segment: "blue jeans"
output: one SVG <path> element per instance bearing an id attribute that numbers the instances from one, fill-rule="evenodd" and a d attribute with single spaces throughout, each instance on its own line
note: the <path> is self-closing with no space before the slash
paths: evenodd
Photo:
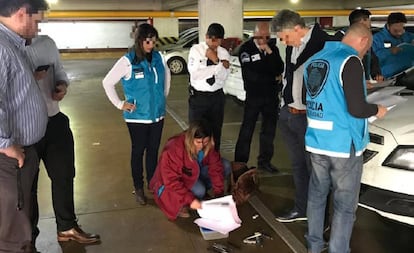
<path id="1" fill-rule="evenodd" d="M 323 235 L 323 231 L 326 201 L 330 188 L 332 189 L 333 197 L 333 214 L 329 245 L 329 253 L 347 253 L 351 251 L 349 245 L 355 218 L 355 212 L 357 207 L 363 163 L 363 156 L 356 157 L 352 147 L 350 158 L 338 158 L 315 154 L 311 153 L 312 172 L 309 184 L 308 206 L 307 210 L 308 224 L 308 232 L 307 239 L 309 252 L 316 253 L 321 252 L 324 244 Z"/>
<path id="2" fill-rule="evenodd" d="M 194 195 L 199 199 L 203 199 L 206 193 L 212 186 L 211 181 L 208 174 L 208 166 L 203 166 L 200 170 L 200 175 L 197 181 L 191 189 Z M 222 158 L 224 178 L 226 179 L 230 177 L 231 171 L 231 166 L 230 162 L 226 159 Z"/>
<path id="3" fill-rule="evenodd" d="M 306 214 L 308 191 L 308 187 L 310 171 L 310 165 L 309 154 L 305 150 L 305 136 L 307 125 L 307 118 L 306 114 L 293 114 L 288 111 L 288 107 L 286 105 L 281 108 L 278 125 L 282 136 L 289 153 L 289 157 L 290 157 L 295 188 L 295 204 L 293 209 L 302 215 Z"/>

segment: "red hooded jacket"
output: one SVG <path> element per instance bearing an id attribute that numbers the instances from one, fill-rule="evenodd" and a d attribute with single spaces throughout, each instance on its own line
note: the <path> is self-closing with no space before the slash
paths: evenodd
<path id="1" fill-rule="evenodd" d="M 181 208 L 186 205 L 190 205 L 195 198 L 191 190 L 193 186 L 197 181 L 200 173 L 200 168 L 196 159 L 191 159 L 185 148 L 185 134 L 183 133 L 169 139 L 163 150 L 157 167 L 153 177 L 150 183 L 150 188 L 154 193 L 154 199 L 157 204 L 169 219 L 175 220 Z M 213 191 L 215 195 L 222 195 L 224 191 L 224 183 L 223 166 L 220 154 L 212 148 L 202 160 L 202 166 L 208 166 L 208 172 L 212 185 Z"/>

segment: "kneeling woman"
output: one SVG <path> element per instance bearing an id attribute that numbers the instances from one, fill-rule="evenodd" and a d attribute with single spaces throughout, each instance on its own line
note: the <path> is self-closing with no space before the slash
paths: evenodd
<path id="1" fill-rule="evenodd" d="M 157 204 L 170 220 L 174 220 L 178 217 L 189 217 L 188 208 L 195 209 L 201 208 L 201 201 L 205 196 L 206 192 L 211 188 L 214 196 L 222 196 L 224 193 L 224 177 L 230 174 L 230 164 L 227 160 L 221 159 L 220 155 L 214 148 L 214 143 L 211 129 L 206 122 L 200 121 L 196 121 L 191 123 L 188 129 L 182 133 L 169 139 L 164 148 L 154 175 L 149 186 L 154 192 L 154 199 Z"/>

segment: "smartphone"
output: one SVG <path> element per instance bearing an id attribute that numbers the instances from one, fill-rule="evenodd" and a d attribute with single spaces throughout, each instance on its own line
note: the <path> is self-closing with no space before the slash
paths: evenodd
<path id="1" fill-rule="evenodd" d="M 38 66 L 35 71 L 47 71 L 50 66 L 51 65 L 40 65 L 42 66 Z"/>

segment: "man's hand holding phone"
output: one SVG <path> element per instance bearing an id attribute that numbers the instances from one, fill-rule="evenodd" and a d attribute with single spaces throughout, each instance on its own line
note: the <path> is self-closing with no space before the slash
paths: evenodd
<path id="1" fill-rule="evenodd" d="M 36 80 L 40 80 L 46 77 L 47 71 L 49 69 L 50 65 L 40 65 L 42 66 L 38 66 L 35 71 L 34 76 Z"/>

